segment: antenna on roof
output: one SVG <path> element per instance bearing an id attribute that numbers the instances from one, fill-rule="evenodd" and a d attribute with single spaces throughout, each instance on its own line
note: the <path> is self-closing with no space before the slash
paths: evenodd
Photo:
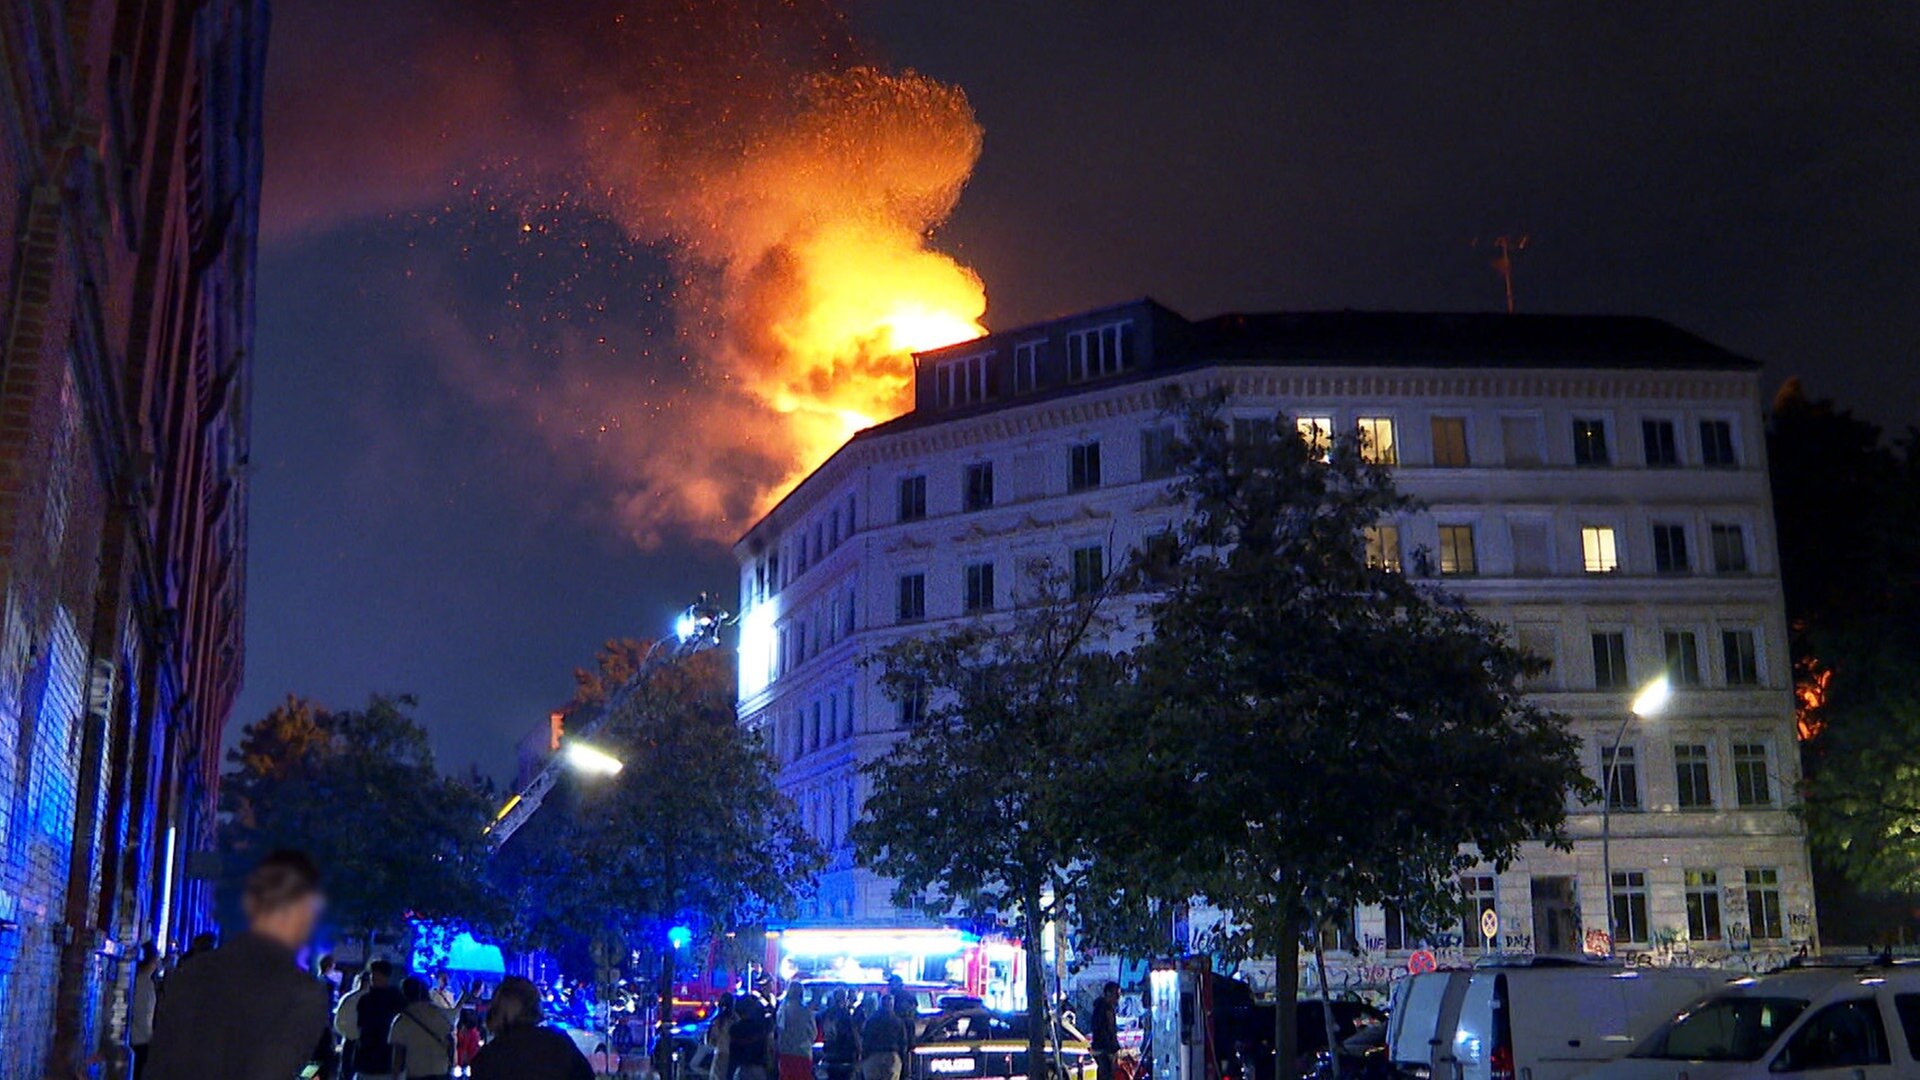
<path id="1" fill-rule="evenodd" d="M 1503 281 L 1507 313 L 1512 315 L 1515 311 L 1513 275 L 1515 257 L 1525 250 L 1530 238 L 1527 234 L 1497 236 L 1485 241 L 1485 246 L 1498 252 L 1491 261 L 1491 265 Z M 1469 245 L 1475 248 L 1481 247 L 1483 242 L 1477 236 Z"/>

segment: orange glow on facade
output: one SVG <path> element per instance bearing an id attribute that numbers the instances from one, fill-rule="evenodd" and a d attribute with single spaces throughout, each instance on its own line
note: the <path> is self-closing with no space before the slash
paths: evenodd
<path id="1" fill-rule="evenodd" d="M 1814 657 L 1807 657 L 1795 662 L 1795 675 L 1796 721 L 1799 738 L 1803 741 L 1811 739 L 1819 734 L 1825 723 L 1818 714 L 1827 699 L 1833 672 Z"/>

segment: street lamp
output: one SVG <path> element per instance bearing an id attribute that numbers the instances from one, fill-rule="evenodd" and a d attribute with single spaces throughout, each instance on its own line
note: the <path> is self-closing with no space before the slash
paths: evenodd
<path id="1" fill-rule="evenodd" d="M 1613 954 L 1616 930 L 1613 888 L 1611 877 L 1610 838 L 1611 809 L 1618 770 L 1618 753 L 1631 722 L 1636 718 L 1650 719 L 1660 714 L 1671 700 L 1672 690 L 1668 675 L 1663 672 L 1640 689 L 1633 698 L 1607 753 L 1603 775 L 1602 808 L 1602 829 L 1603 893 L 1609 954 Z"/>
<path id="2" fill-rule="evenodd" d="M 580 772 L 592 775 L 611 776 L 619 774 L 624 767 L 622 762 L 614 756 L 585 743 L 569 741 L 564 752 L 567 763 Z"/>

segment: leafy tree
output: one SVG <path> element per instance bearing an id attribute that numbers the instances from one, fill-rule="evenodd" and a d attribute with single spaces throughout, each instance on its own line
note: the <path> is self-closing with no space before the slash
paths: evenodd
<path id="1" fill-rule="evenodd" d="M 545 805 L 499 852 L 500 871 L 515 897 L 516 928 L 522 940 L 573 957 L 642 954 L 659 962 L 663 1024 L 669 1019 L 673 954 L 667 931 L 680 924 L 707 935 L 763 922 L 807 892 L 819 861 L 818 847 L 801 829 L 793 806 L 774 786 L 775 765 L 758 734 L 739 726 L 734 711 L 732 655 L 712 649 L 653 670 L 593 741 L 625 766 L 616 777 L 564 775 Z"/>
<path id="2" fill-rule="evenodd" d="M 1865 938 L 1912 907 L 1884 894 L 1920 892 L 1920 717 L 1920 623 L 1912 615 L 1920 606 L 1920 437 L 1913 432 L 1891 445 L 1878 428 L 1827 401 L 1810 399 L 1797 381 L 1790 380 L 1775 398 L 1768 443 L 1782 575 L 1788 610 L 1806 778 L 1803 803 L 1825 922 L 1830 930 Z"/>
<path id="3" fill-rule="evenodd" d="M 1528 702 L 1516 685 L 1541 664 L 1508 644 L 1499 629 L 1444 593 L 1368 557 L 1369 529 L 1417 509 L 1355 436 L 1302 437 L 1291 420 L 1228 427 L 1219 393 L 1170 403 L 1182 426 L 1175 491 L 1191 512 L 1159 563 L 1163 589 L 1148 605 L 1153 634 L 1135 652 L 1135 699 L 1123 721 L 1100 726 L 1116 782 L 1153 813 L 1109 817 L 1100 848 L 1126 857 L 1093 863 L 1093 873 L 1114 899 L 1085 929 L 1125 946 L 1141 927 L 1165 924 L 1169 908 L 1193 897 L 1222 911 L 1210 947 L 1229 957 L 1276 957 L 1276 1039 L 1283 1068 L 1295 1059 L 1299 949 L 1309 930 L 1362 904 L 1391 903 L 1427 926 L 1449 923 L 1458 910 L 1457 875 L 1482 860 L 1504 868 L 1527 840 L 1562 843 L 1567 793 L 1597 794 L 1579 769 L 1578 742 L 1563 719 Z"/>
<path id="4" fill-rule="evenodd" d="M 575 692 L 568 705 L 569 711 L 603 703 L 612 692 L 633 678 L 648 657 L 653 644 L 629 638 L 609 638 L 598 650 L 592 667 L 578 667 L 574 669 Z"/>
<path id="5" fill-rule="evenodd" d="M 244 727 L 222 779 L 220 840 L 228 900 L 238 895 L 238 881 L 264 853 L 283 846 L 309 851 L 326 873 L 330 921 L 340 929 L 362 935 L 402 927 L 407 917 L 462 918 L 484 923 L 497 915 L 484 879 L 485 847 L 480 833 L 490 814 L 491 793 L 475 784 L 443 776 L 436 768 L 425 731 L 410 714 L 412 697 L 375 695 L 363 709 L 332 711 L 292 695 L 265 717 Z"/>
<path id="6" fill-rule="evenodd" d="M 1043 1044 L 1050 1029 L 1041 944 L 1044 924 L 1069 922 L 1083 897 L 1086 817 L 1121 794 L 1096 783 L 1079 747 L 1087 728 L 1124 684 L 1123 660 L 1101 648 L 1112 626 L 1100 613 L 1105 587 L 1074 597 L 1046 564 L 1035 563 L 1029 587 L 1010 613 L 890 645 L 875 659 L 890 698 L 925 702 L 921 718 L 885 756 L 865 767 L 873 788 L 853 835 L 862 863 L 895 880 L 897 902 L 975 921 L 1016 926 L 1026 951 L 1029 1069 L 1035 1079 L 1045 1074 Z"/>

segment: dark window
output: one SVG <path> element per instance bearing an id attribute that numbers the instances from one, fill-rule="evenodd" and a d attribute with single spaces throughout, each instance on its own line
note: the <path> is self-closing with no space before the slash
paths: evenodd
<path id="1" fill-rule="evenodd" d="M 1649 941 L 1649 918 L 1646 873 L 1639 871 L 1616 871 L 1612 873 L 1611 900 L 1614 917 L 1614 931 L 1619 942 L 1643 944 Z"/>
<path id="2" fill-rule="evenodd" d="M 1745 573 L 1749 568 L 1743 528 L 1737 524 L 1716 523 L 1710 526 L 1710 541 L 1715 573 Z"/>
<path id="3" fill-rule="evenodd" d="M 898 484 L 898 520 L 902 522 L 921 520 L 926 516 L 926 478 L 922 475 L 901 477 Z"/>
<path id="4" fill-rule="evenodd" d="M 1890 1064 L 1891 1058 L 1886 1033 L 1876 1001 L 1871 996 L 1829 1005 L 1815 1014 L 1791 1036 L 1784 1048 L 1769 1066 L 1769 1072 L 1803 1072 Z"/>
<path id="5" fill-rule="evenodd" d="M 1603 466 L 1611 464 L 1604 421 L 1597 419 L 1575 419 L 1572 424 L 1575 464 L 1581 466 Z"/>
<path id="6" fill-rule="evenodd" d="M 924 686 L 914 685 L 900 690 L 896 703 L 896 718 L 897 726 L 904 728 L 918 725 L 925 719 L 926 697 Z"/>
<path id="7" fill-rule="evenodd" d="M 1016 345 L 1014 349 L 1014 388 L 1016 393 L 1026 393 L 1039 387 L 1039 364 L 1041 352 L 1044 346 L 1044 341 L 1034 341 Z"/>
<path id="8" fill-rule="evenodd" d="M 988 611 L 994 607 L 994 563 L 988 562 L 970 565 L 965 568 L 965 611 L 969 613 Z"/>
<path id="9" fill-rule="evenodd" d="M 1068 337 L 1068 376 L 1072 382 L 1116 374 L 1132 366 L 1131 345 L 1131 324 L 1123 322 L 1071 333 Z"/>
<path id="10" fill-rule="evenodd" d="M 1426 947 L 1427 942 L 1418 925 L 1394 904 L 1383 904 L 1385 947 L 1389 950 L 1408 950 Z"/>
<path id="11" fill-rule="evenodd" d="M 1732 753 L 1737 805 L 1744 808 L 1768 806 L 1772 804 L 1771 783 L 1767 749 L 1765 743 L 1734 743 Z"/>
<path id="12" fill-rule="evenodd" d="M 966 466 L 964 477 L 964 509 L 968 511 L 977 511 L 991 507 L 994 502 L 994 477 L 992 462 L 983 462 Z"/>
<path id="13" fill-rule="evenodd" d="M 1647 419 L 1643 421 L 1643 440 L 1646 466 L 1656 468 L 1678 467 L 1679 461 L 1674 423 L 1670 420 Z"/>
<path id="14" fill-rule="evenodd" d="M 1616 748 L 1603 748 L 1601 762 L 1604 787 L 1609 809 L 1617 811 L 1641 809 L 1635 749 L 1629 745 Z"/>
<path id="15" fill-rule="evenodd" d="M 1708 747 L 1703 744 L 1679 744 L 1674 747 L 1678 807 L 1682 809 L 1706 809 L 1712 807 L 1711 772 Z"/>
<path id="16" fill-rule="evenodd" d="M 1748 868 L 1745 872 L 1746 895 L 1751 938 L 1777 941 L 1785 937 L 1778 871 L 1771 868 Z"/>
<path id="17" fill-rule="evenodd" d="M 925 575 L 920 573 L 901 575 L 898 581 L 898 593 L 897 614 L 899 621 L 909 621 L 925 618 Z"/>
<path id="18" fill-rule="evenodd" d="M 1433 445 L 1433 464 L 1438 467 L 1466 467 L 1470 464 L 1466 432 L 1466 421 L 1459 417 L 1434 417 L 1430 420 Z"/>
<path id="19" fill-rule="evenodd" d="M 1596 689 L 1620 689 L 1627 686 L 1629 677 L 1624 631 L 1592 633 L 1592 648 Z"/>
<path id="20" fill-rule="evenodd" d="M 1140 467 L 1142 480 L 1162 479 L 1173 475 L 1175 468 L 1174 454 L 1175 432 L 1171 426 L 1160 426 L 1144 429 L 1141 433 L 1141 452 Z"/>
<path id="21" fill-rule="evenodd" d="M 1655 572 L 1669 574 L 1684 574 L 1690 571 L 1690 564 L 1686 528 L 1678 524 L 1654 524 L 1652 530 Z"/>
<path id="22" fill-rule="evenodd" d="M 1497 938 L 1488 938 L 1482 932 L 1482 920 L 1486 911 L 1493 911 L 1498 919 L 1496 880 L 1493 875 L 1468 875 L 1460 878 L 1461 896 L 1461 932 L 1464 945 L 1470 951 L 1476 949 L 1487 951 L 1498 949 L 1500 944 Z"/>
<path id="23" fill-rule="evenodd" d="M 1232 429 L 1234 443 L 1249 444 L 1270 440 L 1277 430 L 1275 422 L 1272 418 L 1234 418 Z"/>
<path id="24" fill-rule="evenodd" d="M 1104 550 L 1099 544 L 1075 549 L 1071 552 L 1071 586 L 1073 595 L 1077 597 L 1090 595 L 1098 591 L 1105 582 Z"/>
<path id="25" fill-rule="evenodd" d="M 1700 422 L 1701 446 L 1701 461 L 1704 466 L 1712 468 L 1736 468 L 1738 464 L 1734 446 L 1731 422 L 1723 420 L 1708 420 Z"/>
<path id="26" fill-rule="evenodd" d="M 1894 999 L 1895 1009 L 1905 1035 L 1910 1055 L 1916 1060 L 1920 1060 L 1920 994 L 1905 993 L 1896 995 Z"/>
<path id="27" fill-rule="evenodd" d="M 1101 467 L 1100 444 L 1097 440 L 1072 446 L 1069 485 L 1069 491 L 1079 491 L 1097 487 L 1101 484 Z"/>
<path id="28" fill-rule="evenodd" d="M 1663 641 L 1668 675 L 1673 685 L 1681 687 L 1695 687 L 1701 684 L 1697 636 L 1692 631 L 1666 631 L 1663 636 Z"/>
<path id="29" fill-rule="evenodd" d="M 1719 887 L 1716 870 L 1688 870 L 1684 872 L 1685 896 L 1690 941 L 1719 941 L 1723 937 Z"/>
<path id="30" fill-rule="evenodd" d="M 1732 686 L 1756 686 L 1760 683 L 1757 668 L 1757 646 L 1754 632 L 1750 630 L 1727 630 L 1722 632 L 1723 658 L 1727 685 Z"/>

